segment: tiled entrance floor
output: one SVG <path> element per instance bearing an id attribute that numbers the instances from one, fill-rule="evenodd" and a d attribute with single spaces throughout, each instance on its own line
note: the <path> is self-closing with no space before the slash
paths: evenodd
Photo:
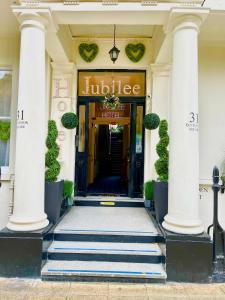
<path id="1" fill-rule="evenodd" d="M 157 231 L 150 219 L 145 209 L 146 208 L 126 207 L 98 207 L 78 206 L 74 206 L 58 225 L 55 229 L 55 233 L 79 233 L 86 234 L 92 233 L 97 234 L 110 233 L 111 235 L 115 234 L 138 235 L 158 235 Z"/>

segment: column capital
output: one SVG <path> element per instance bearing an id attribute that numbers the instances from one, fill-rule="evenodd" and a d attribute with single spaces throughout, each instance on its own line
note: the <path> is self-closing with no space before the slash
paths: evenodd
<path id="1" fill-rule="evenodd" d="M 24 28 L 25 27 L 37 27 L 37 28 L 51 32 L 56 32 L 58 31 L 58 27 L 49 9 L 42 9 L 44 8 L 39 9 L 15 8 L 13 6 L 13 12 L 16 16 L 20 24 L 20 29 Z"/>
<path id="2" fill-rule="evenodd" d="M 200 27 L 207 17 L 209 13 L 209 9 L 193 9 L 173 8 L 175 9 L 171 9 L 171 10 L 168 21 L 165 27 L 164 26 L 164 31 L 167 33 L 171 32 L 175 32 L 182 29 L 190 29 L 190 28 L 194 29 L 198 32 Z"/>
<path id="3" fill-rule="evenodd" d="M 151 64 L 150 67 L 150 69 L 154 77 L 168 77 L 170 75 L 171 65 L 169 64 Z"/>

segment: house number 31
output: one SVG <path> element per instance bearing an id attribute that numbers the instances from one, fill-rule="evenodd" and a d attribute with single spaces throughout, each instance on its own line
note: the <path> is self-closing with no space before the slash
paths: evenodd
<path id="1" fill-rule="evenodd" d="M 198 123 L 199 121 L 199 117 L 198 113 L 190 112 L 190 121 L 188 122 L 193 123 Z"/>
<path id="2" fill-rule="evenodd" d="M 18 120 L 22 120 L 23 122 L 24 118 L 24 110 L 18 110 L 17 113 L 17 118 Z"/>

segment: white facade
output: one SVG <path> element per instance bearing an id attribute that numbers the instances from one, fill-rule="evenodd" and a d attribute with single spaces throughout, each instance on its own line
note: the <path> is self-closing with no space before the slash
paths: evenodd
<path id="1" fill-rule="evenodd" d="M 146 70 L 146 111 L 158 113 L 162 119 L 166 118 L 169 122 L 171 144 L 170 153 L 170 165 L 171 173 L 168 223 L 164 225 L 169 230 L 184 233 L 199 233 L 211 224 L 213 201 L 211 187 L 213 166 L 216 165 L 222 170 L 224 160 L 225 138 L 223 137 L 225 102 L 225 31 L 225 6 L 220 0 L 206 1 L 201 8 L 202 1 L 157 1 L 157 5 L 144 6 L 139 3 L 120 3 L 116 5 L 102 5 L 102 3 L 88 3 L 82 2 L 78 5 L 68 5 L 60 1 L 20 1 L 14 6 L 0 4 L 0 11 L 8 13 L 8 20 L 2 19 L 3 25 L 0 34 L 0 69 L 11 69 L 13 73 L 11 116 L 10 161 L 8 170 L 2 178 L 3 182 L 0 192 L 0 228 L 6 227 L 11 206 L 14 202 L 14 212 L 8 227 L 14 230 L 31 230 L 42 228 L 48 224 L 43 214 L 44 142 L 46 134 L 47 118 L 56 119 L 60 132 L 58 142 L 60 146 L 61 178 L 73 180 L 74 176 L 74 166 L 75 152 L 74 141 L 75 131 L 69 132 L 60 125 L 60 116 L 67 111 L 76 111 L 77 101 L 77 71 L 84 69 L 114 69 Z M 156 157 L 155 148 L 158 138 L 157 132 L 146 131 L 145 148 L 145 181 L 156 178 L 154 164 Z M 95 60 L 90 63 L 84 62 L 78 52 L 78 45 L 83 42 L 96 42 L 99 47 L 99 52 Z M 146 46 L 146 52 L 142 60 L 135 64 L 126 57 L 124 49 L 129 42 L 134 43 L 141 42 Z M 26 109 L 30 112 L 29 119 L 35 124 L 28 128 L 27 135 L 18 133 L 16 148 L 16 122 L 17 110 Z M 191 111 L 199 115 L 199 132 L 195 131 L 195 138 L 178 125 Z M 117 24 L 118 35 L 116 43 L 121 52 L 115 65 L 110 61 L 108 52 L 112 45 L 112 23 Z M 225 226 L 224 215 L 225 211 L 224 196 L 220 194 L 220 223 Z M 36 153 L 28 149 L 24 152 L 24 145 L 29 141 L 32 147 L 33 131 L 36 135 Z M 26 165 L 27 160 L 36 160 L 43 162 L 32 166 Z M 25 54 L 23 47 L 27 40 L 30 47 Z M 24 22 L 29 25 L 26 34 L 23 28 Z M 30 197 L 35 185 L 37 189 L 34 197 Z M 171 217 L 175 218 L 175 222 L 172 226 Z M 14 177 L 17 184 L 14 190 Z M 20 21 L 21 34 L 18 27 Z M 20 196 L 22 192 L 24 196 L 22 200 Z M 14 26 L 7 26 L 7 22 Z"/>

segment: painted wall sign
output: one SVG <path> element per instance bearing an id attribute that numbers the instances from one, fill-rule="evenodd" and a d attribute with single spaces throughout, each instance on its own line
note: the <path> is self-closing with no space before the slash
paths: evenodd
<path id="1" fill-rule="evenodd" d="M 24 119 L 24 110 L 18 110 L 17 113 L 17 129 L 23 129 L 28 125 L 28 121 Z"/>
<path id="2" fill-rule="evenodd" d="M 53 98 L 66 98 L 70 97 L 70 79 L 66 78 L 67 79 L 61 78 L 55 78 L 53 81 Z"/>
<path id="3" fill-rule="evenodd" d="M 192 112 L 190 112 L 189 115 L 189 119 L 187 123 L 186 122 L 186 126 L 189 130 L 190 131 L 196 131 L 196 132 L 198 131 L 199 117 L 198 113 Z"/>
<path id="4" fill-rule="evenodd" d="M 116 94 L 117 96 L 132 97 L 141 97 L 145 96 L 145 72 L 108 72 L 104 71 L 100 72 L 96 72 L 80 71 L 79 73 L 79 77 L 78 96 L 103 96 L 108 93 L 112 94 Z"/>

